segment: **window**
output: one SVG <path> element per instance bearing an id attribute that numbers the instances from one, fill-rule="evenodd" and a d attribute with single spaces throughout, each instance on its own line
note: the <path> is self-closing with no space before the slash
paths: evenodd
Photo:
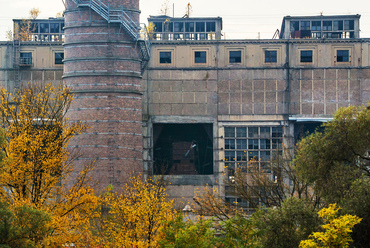
<path id="1" fill-rule="evenodd" d="M 49 24 L 47 23 L 41 23 L 40 26 L 40 33 L 49 33 Z"/>
<path id="2" fill-rule="evenodd" d="M 343 30 L 343 21 L 341 20 L 339 21 L 333 21 L 333 29 L 334 31 Z"/>
<path id="3" fill-rule="evenodd" d="M 323 31 L 331 31 L 332 29 L 332 21 L 323 21 Z"/>
<path id="4" fill-rule="evenodd" d="M 50 26 L 50 33 L 59 33 L 59 23 L 51 23 Z"/>
<path id="5" fill-rule="evenodd" d="M 336 61 L 339 62 L 349 62 L 349 50 L 337 50 Z"/>
<path id="6" fill-rule="evenodd" d="M 205 51 L 195 51 L 194 54 L 194 58 L 195 58 L 194 62 L 197 63 L 205 63 L 207 62 L 206 58 L 207 52 Z"/>
<path id="7" fill-rule="evenodd" d="M 171 52 L 170 51 L 168 52 L 161 52 L 159 53 L 160 57 L 159 55 L 160 59 L 160 64 L 171 64 L 172 62 L 171 56 Z"/>
<path id="8" fill-rule="evenodd" d="M 241 63 L 241 51 L 229 51 L 229 63 Z"/>
<path id="9" fill-rule="evenodd" d="M 155 27 L 155 31 L 158 32 L 163 32 L 162 26 L 162 22 L 153 22 L 153 23 Z"/>
<path id="10" fill-rule="evenodd" d="M 207 22 L 206 25 L 206 31 L 209 32 L 215 32 L 216 30 L 216 23 L 214 22 Z"/>
<path id="11" fill-rule="evenodd" d="M 183 32 L 184 30 L 184 23 L 182 22 L 175 22 L 174 25 L 174 32 Z"/>
<path id="12" fill-rule="evenodd" d="M 301 21 L 301 30 L 310 30 L 310 21 Z"/>
<path id="13" fill-rule="evenodd" d="M 300 62 L 307 63 L 312 63 L 313 59 L 312 61 L 312 50 L 302 50 L 300 53 Z"/>
<path id="14" fill-rule="evenodd" d="M 276 63 L 277 61 L 277 51 L 265 50 L 265 63 Z"/>
<path id="15" fill-rule="evenodd" d="M 21 52 L 20 55 L 20 65 L 31 65 L 32 63 L 32 53 L 30 52 L 25 52 L 27 53 Z"/>
<path id="16" fill-rule="evenodd" d="M 194 22 L 186 22 L 185 25 L 185 32 L 194 32 Z"/>
<path id="17" fill-rule="evenodd" d="M 347 30 L 354 30 L 354 20 L 345 20 L 344 23 L 344 29 Z"/>
<path id="18" fill-rule="evenodd" d="M 312 31 L 320 31 L 321 29 L 321 21 L 312 21 Z"/>
<path id="19" fill-rule="evenodd" d="M 59 52 L 55 53 L 55 64 L 63 64 L 64 54 L 64 52 L 60 52 L 58 53 Z"/>
<path id="20" fill-rule="evenodd" d="M 196 22 L 196 32 L 205 32 L 205 23 L 203 22 Z"/>
<path id="21" fill-rule="evenodd" d="M 291 21 L 290 25 L 290 29 L 293 33 L 293 31 L 298 31 L 299 29 L 299 21 Z"/>

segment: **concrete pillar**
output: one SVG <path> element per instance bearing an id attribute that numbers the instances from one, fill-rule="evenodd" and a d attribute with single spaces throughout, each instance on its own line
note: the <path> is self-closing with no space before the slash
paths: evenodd
<path id="1" fill-rule="evenodd" d="M 128 176 L 132 173 L 143 172 L 142 155 L 142 96 L 140 92 L 141 84 L 141 71 L 139 53 L 136 42 L 128 35 L 119 23 L 110 23 L 89 7 L 76 6 L 75 1 L 67 0 L 65 15 L 65 49 L 64 72 L 63 78 L 67 86 L 71 88 L 75 98 L 67 114 L 71 123 L 80 121 L 91 127 L 84 134 L 76 136 L 70 144 L 71 148 L 80 148 L 83 155 L 78 159 L 76 173 L 83 168 L 84 163 L 96 161 L 92 176 L 98 184 L 98 190 L 103 190 L 110 184 L 119 189 L 127 182 Z M 129 9 L 130 16 L 134 21 L 139 22 L 139 0 L 101 0 L 112 9 Z"/>

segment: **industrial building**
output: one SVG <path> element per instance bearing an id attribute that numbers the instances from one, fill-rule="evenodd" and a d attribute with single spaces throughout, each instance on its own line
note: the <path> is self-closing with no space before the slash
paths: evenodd
<path id="1" fill-rule="evenodd" d="M 65 82 L 75 93 L 75 101 L 69 117 L 74 121 L 83 121 L 94 126 L 87 133 L 78 137 L 72 145 L 87 152 L 85 159 L 96 159 L 97 166 L 94 174 L 103 189 L 109 184 L 122 187 L 130 170 L 140 171 L 148 175 L 164 174 L 171 183 L 168 187 L 171 197 L 190 201 L 198 190 L 206 186 L 224 190 L 224 179 L 231 176 L 236 167 L 243 166 L 251 159 L 258 161 L 260 167 L 268 171 L 270 159 L 276 153 L 281 153 L 283 145 L 290 148 L 307 131 L 311 132 L 322 123 L 331 119 L 335 111 L 342 107 L 366 104 L 370 99 L 370 38 L 360 38 L 359 15 L 284 17 L 279 39 L 233 40 L 222 39 L 222 18 L 173 18 L 165 16 L 152 16 L 148 19 L 156 28 L 150 42 L 150 60 L 141 53 L 148 45 L 138 39 L 134 39 L 117 23 L 108 23 L 90 7 L 70 0 L 66 13 L 66 23 L 64 29 L 51 29 L 53 21 L 61 24 L 60 19 L 41 20 L 33 40 L 0 42 L 0 83 L 10 91 L 29 82 Z M 137 13 L 138 5 L 130 6 L 130 13 Z M 53 38 L 52 30 L 60 32 L 57 36 L 63 40 Z M 40 26 L 49 23 L 49 29 Z"/>

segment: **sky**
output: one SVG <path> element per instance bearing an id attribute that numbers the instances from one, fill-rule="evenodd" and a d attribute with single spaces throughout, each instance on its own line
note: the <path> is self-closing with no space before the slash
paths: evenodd
<path id="1" fill-rule="evenodd" d="M 278 28 L 280 30 L 283 17 L 289 15 L 293 16 L 316 15 L 332 15 L 361 14 L 360 25 L 361 30 L 360 37 L 365 38 L 370 38 L 370 0 L 311 0 L 307 1 L 303 0 L 231 0 L 227 1 L 223 0 L 168 0 L 170 8 L 170 16 L 173 16 L 173 8 L 175 17 L 182 17 L 185 13 L 186 8 L 188 1 L 192 5 L 192 17 L 222 17 L 223 21 L 223 30 L 224 38 L 229 39 L 271 39 Z M 28 18 L 30 8 L 38 8 L 41 12 L 39 18 L 44 18 L 55 17 L 57 13 L 64 10 L 63 0 L 0 0 L 0 40 L 4 42 L 6 31 L 12 29 L 12 19 Z M 141 22 L 146 23 L 149 15 L 158 15 L 163 4 L 167 0 L 140 0 L 141 18 Z"/>

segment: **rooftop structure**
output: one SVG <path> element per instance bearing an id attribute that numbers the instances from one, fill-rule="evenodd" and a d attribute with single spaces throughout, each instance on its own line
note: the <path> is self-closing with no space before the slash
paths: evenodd
<path id="1" fill-rule="evenodd" d="M 222 17 L 208 18 L 196 18 L 184 16 L 185 17 L 171 17 L 164 15 L 158 16 L 151 16 L 147 19 L 149 23 L 153 23 L 155 28 L 153 37 L 151 38 L 154 40 L 208 40 L 221 39 L 222 21 Z"/>
<path id="2" fill-rule="evenodd" d="M 27 40 L 32 41 L 46 41 L 57 42 L 64 41 L 64 20 L 63 16 L 58 18 L 40 19 L 13 19 L 14 33 L 15 37 L 20 37 L 23 41 Z"/>
<path id="3" fill-rule="evenodd" d="M 290 39 L 311 38 L 316 39 L 333 38 L 337 39 L 360 38 L 359 30 L 360 31 L 359 25 L 360 15 L 358 14 L 356 15 L 344 15 L 322 16 L 324 15 L 316 16 L 285 16 L 282 23 L 280 35 L 280 39 Z"/>

